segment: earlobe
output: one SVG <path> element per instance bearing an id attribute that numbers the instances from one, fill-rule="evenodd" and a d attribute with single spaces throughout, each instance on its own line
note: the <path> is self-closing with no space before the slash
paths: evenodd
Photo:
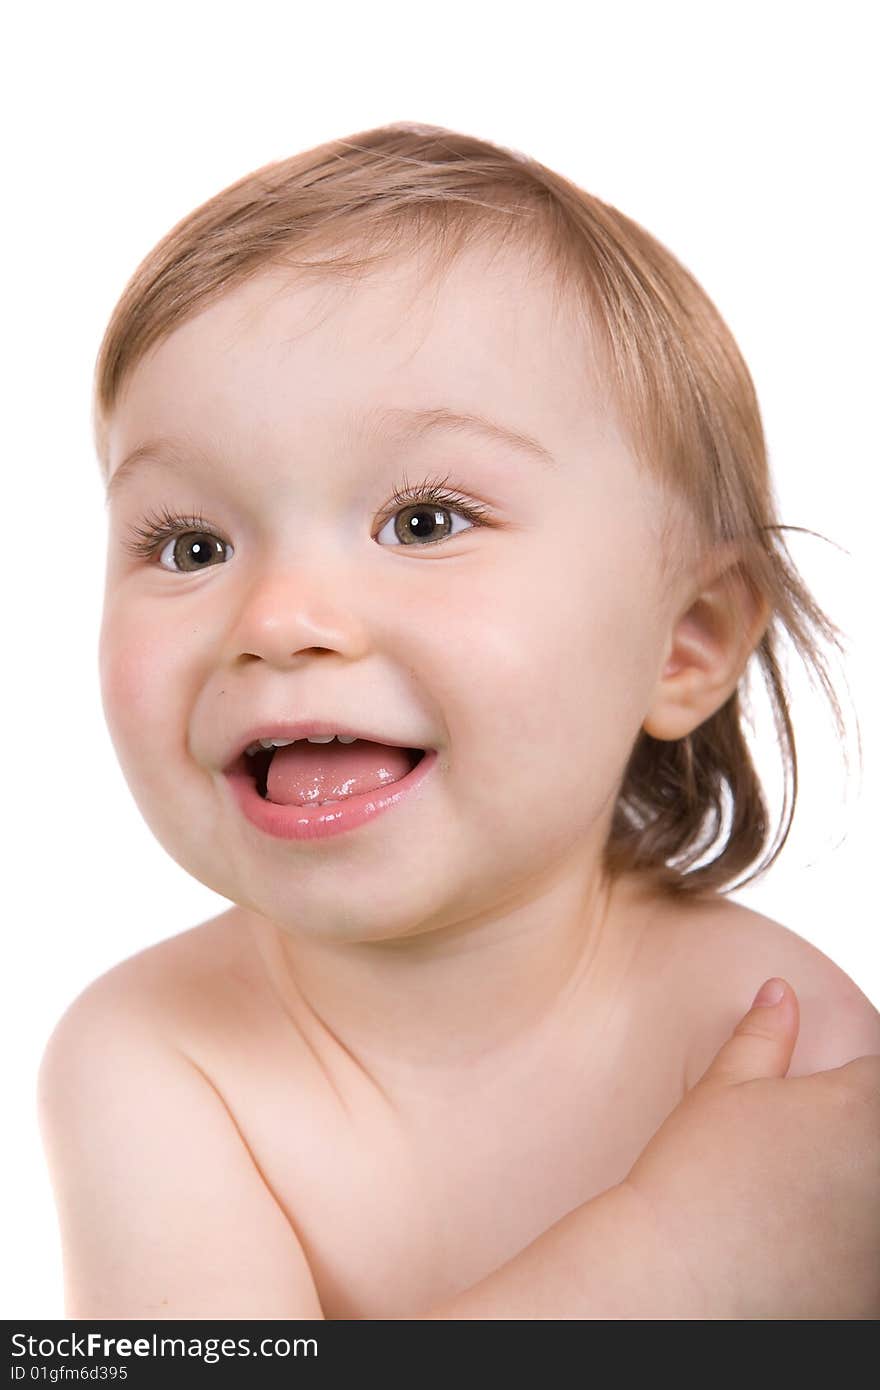
<path id="1" fill-rule="evenodd" d="M 738 563 L 726 567 L 694 596 L 673 627 L 652 703 L 643 724 L 644 731 L 660 740 L 674 740 L 685 737 L 724 705 L 736 686 L 752 652 L 760 641 L 770 619 L 770 606 L 764 597 L 759 596 Z"/>

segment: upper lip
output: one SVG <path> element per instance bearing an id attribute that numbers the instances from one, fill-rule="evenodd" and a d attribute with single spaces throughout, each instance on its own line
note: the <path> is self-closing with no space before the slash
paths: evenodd
<path id="1" fill-rule="evenodd" d="M 401 742 L 398 736 L 349 723 L 345 720 L 320 720 L 316 719 L 292 721 L 267 719 L 253 724 L 247 732 L 237 736 L 233 744 L 225 755 L 224 772 L 228 773 L 250 745 L 261 739 L 305 739 L 312 736 L 324 736 L 336 734 L 402 748 L 417 748 L 417 743 Z"/>

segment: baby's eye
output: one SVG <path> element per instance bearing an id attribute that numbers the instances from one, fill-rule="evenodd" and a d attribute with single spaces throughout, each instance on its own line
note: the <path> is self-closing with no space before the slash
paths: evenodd
<path id="1" fill-rule="evenodd" d="M 134 528 L 123 547 L 137 558 L 158 559 L 160 567 L 172 573 L 193 573 L 210 566 L 226 552 L 234 553 L 232 546 L 210 530 L 203 515 L 183 516 L 163 507 L 160 512 L 147 515 L 140 525 Z"/>
<path id="2" fill-rule="evenodd" d="M 375 538 L 382 543 L 383 535 L 389 542 L 393 536 L 403 545 L 426 548 L 460 533 L 461 529 L 469 529 L 490 524 L 488 509 L 482 504 L 462 497 L 446 488 L 447 478 L 426 480 L 414 486 L 405 484 L 393 492 L 392 503 L 399 509 L 390 514 Z M 456 516 L 468 524 L 456 530 L 446 518 Z"/>
<path id="3" fill-rule="evenodd" d="M 208 532 L 190 532 L 181 533 L 170 538 L 159 551 L 157 556 L 160 566 L 178 573 L 192 573 L 208 567 L 216 560 L 223 561 L 224 552 L 234 553 L 230 545 L 218 537 Z M 173 563 L 166 564 L 163 557 L 168 557 Z"/>
<path id="4" fill-rule="evenodd" d="M 452 508 L 429 503 L 422 503 L 415 505 L 410 504 L 396 511 L 383 526 L 375 538 L 381 543 L 392 542 L 392 536 L 404 545 L 412 545 L 417 543 L 422 546 L 436 543 L 459 533 L 463 529 L 471 529 L 477 520 L 467 507 Z M 463 524 L 457 530 L 453 529 L 456 519 Z"/>

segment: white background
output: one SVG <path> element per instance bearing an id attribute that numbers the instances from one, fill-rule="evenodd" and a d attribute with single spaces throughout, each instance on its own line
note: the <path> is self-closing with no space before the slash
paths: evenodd
<path id="1" fill-rule="evenodd" d="M 863 734 L 865 777 L 846 779 L 823 702 L 792 668 L 802 787 L 794 831 L 770 876 L 735 898 L 785 923 L 831 956 L 880 1004 L 880 960 L 874 872 L 878 818 L 877 513 L 877 257 L 875 68 L 868 3 L 606 4 L 336 4 L 322 11 L 293 4 L 98 4 L 18 6 L 6 32 L 3 257 L 5 334 L 4 721 L 6 730 L 4 1001 L 3 1317 L 62 1317 L 58 1233 L 35 1120 L 34 1085 L 41 1050 L 60 1012 L 89 981 L 126 956 L 229 906 L 172 862 L 146 829 L 118 768 L 101 713 L 97 660 L 105 538 L 102 495 L 89 427 L 91 372 L 106 319 L 134 266 L 172 224 L 222 187 L 263 163 L 396 119 L 441 124 L 529 153 L 648 226 L 694 272 L 729 322 L 756 380 L 784 522 L 819 530 L 849 554 L 813 538 L 793 536 L 790 550 L 821 604 L 849 635 L 847 678 Z M 777 761 L 768 728 L 755 756 L 772 783 Z"/>

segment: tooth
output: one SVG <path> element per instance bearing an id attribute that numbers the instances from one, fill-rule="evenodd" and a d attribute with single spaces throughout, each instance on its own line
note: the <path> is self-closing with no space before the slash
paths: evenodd
<path id="1" fill-rule="evenodd" d="M 293 739 L 260 738 L 248 746 L 245 751 L 250 757 L 263 750 L 273 749 L 280 747 L 289 746 L 298 741 Z M 311 736 L 304 740 L 314 744 L 327 744 L 337 739 L 340 743 L 349 745 L 357 741 L 357 736 L 331 735 L 327 736 Z"/>

